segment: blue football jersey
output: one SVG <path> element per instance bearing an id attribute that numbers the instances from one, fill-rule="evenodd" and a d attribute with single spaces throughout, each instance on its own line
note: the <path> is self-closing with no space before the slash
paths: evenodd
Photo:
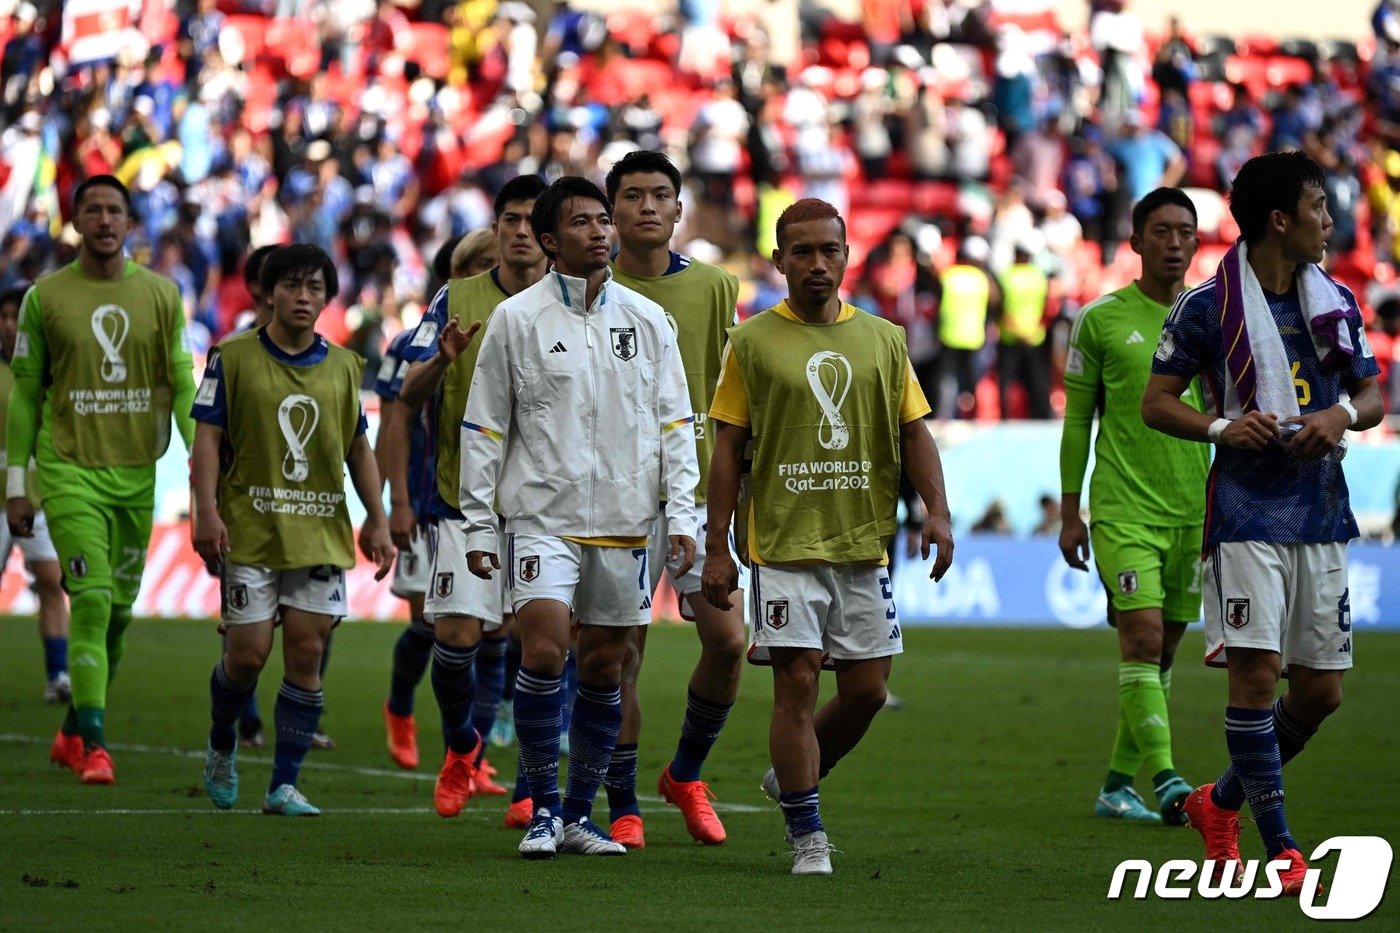
<path id="1" fill-rule="evenodd" d="M 1288 456 L 1281 444 L 1255 452 L 1217 446 L 1207 488 L 1206 545 L 1234 541 L 1301 543 L 1348 541 L 1358 535 L 1342 465 L 1335 452 L 1318 461 Z M 1300 412 L 1304 414 L 1325 410 L 1340 401 L 1343 390 L 1380 371 L 1366 338 L 1354 295 L 1339 285 L 1352 309 L 1346 322 L 1355 354 L 1338 366 L 1325 367 L 1318 358 L 1295 286 L 1286 294 L 1264 293 L 1289 359 Z M 1182 294 L 1167 320 L 1152 372 L 1185 377 L 1201 376 L 1208 406 L 1223 415 L 1223 387 L 1228 379 L 1220 320 L 1212 281 Z"/>
<path id="2" fill-rule="evenodd" d="M 431 486 L 432 473 L 426 456 L 427 438 L 424 411 L 415 412 L 411 424 L 407 481 L 410 501 L 416 513 L 422 517 L 424 512 L 426 493 Z M 403 358 L 403 352 L 413 334 L 412 330 L 404 330 L 394 337 L 385 352 L 373 386 L 375 393 L 386 403 L 397 399 L 410 363 Z"/>

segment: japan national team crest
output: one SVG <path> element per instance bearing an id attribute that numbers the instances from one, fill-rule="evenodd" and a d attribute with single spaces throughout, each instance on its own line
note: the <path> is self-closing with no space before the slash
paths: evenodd
<path id="1" fill-rule="evenodd" d="M 404 574 L 411 577 L 417 575 L 418 556 L 410 552 L 401 552 L 399 556 L 400 563 Z"/>
<path id="2" fill-rule="evenodd" d="M 1138 576 L 1136 570 L 1131 570 L 1118 573 L 1118 581 L 1120 593 L 1124 595 L 1130 595 L 1138 590 L 1139 586 L 1138 581 Z"/>
<path id="3" fill-rule="evenodd" d="M 1241 629 L 1248 624 L 1250 607 L 1248 598 L 1235 598 L 1226 600 L 1225 620 L 1232 628 Z"/>
<path id="4" fill-rule="evenodd" d="M 765 623 L 773 629 L 781 629 L 789 622 L 789 600 L 768 600 L 765 605 Z"/>
<path id="5" fill-rule="evenodd" d="M 518 566 L 518 576 L 524 582 L 531 582 L 538 578 L 540 567 L 540 560 L 538 556 L 524 556 L 519 559 Z"/>
<path id="6" fill-rule="evenodd" d="M 240 611 L 246 609 L 248 605 L 248 592 L 246 584 L 237 584 L 229 588 L 227 597 L 229 608 Z"/>
<path id="7" fill-rule="evenodd" d="M 440 598 L 446 598 L 452 594 L 454 587 L 454 574 L 451 572 L 441 572 L 437 574 L 435 586 L 435 593 Z"/>
<path id="8" fill-rule="evenodd" d="M 68 559 L 68 567 L 69 575 L 75 579 L 84 579 L 87 575 L 87 567 L 85 557 L 81 556 L 75 556 Z"/>
<path id="9" fill-rule="evenodd" d="M 635 357 L 637 352 L 636 343 L 636 328 L 610 328 L 612 350 L 615 356 L 624 361 L 628 361 Z"/>

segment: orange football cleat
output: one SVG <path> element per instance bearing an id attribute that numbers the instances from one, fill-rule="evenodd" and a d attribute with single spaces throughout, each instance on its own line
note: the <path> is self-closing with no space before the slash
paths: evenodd
<path id="1" fill-rule="evenodd" d="M 708 845 L 719 845 L 727 839 L 727 833 L 708 800 L 716 798 L 704 781 L 679 782 L 671 778 L 668 766 L 661 774 L 658 780 L 658 793 L 666 802 L 676 806 L 681 810 L 689 833 L 696 840 Z"/>
<path id="2" fill-rule="evenodd" d="M 475 771 L 472 761 L 475 754 L 458 754 L 448 751 L 443 765 L 438 775 L 434 790 L 434 802 L 437 813 L 444 818 L 450 818 L 458 816 L 471 795 Z"/>
<path id="3" fill-rule="evenodd" d="M 103 748 L 97 747 L 85 755 L 80 774 L 80 782 L 86 785 L 110 785 L 115 784 L 114 768 L 113 762 L 107 750 Z"/>
<path id="4" fill-rule="evenodd" d="M 416 729 L 413 715 L 397 716 L 391 712 L 386 700 L 384 711 L 388 749 L 391 757 L 398 766 L 406 770 L 415 770 L 419 765 L 420 759 L 416 738 Z"/>
<path id="5" fill-rule="evenodd" d="M 639 849 L 645 847 L 644 824 L 640 816 L 633 814 L 627 814 L 620 817 L 611 824 L 609 834 L 613 840 L 629 849 Z"/>
<path id="6" fill-rule="evenodd" d="M 484 769 L 478 766 L 474 775 L 472 791 L 472 795 L 501 796 L 510 793 L 509 789 L 495 782 Z"/>

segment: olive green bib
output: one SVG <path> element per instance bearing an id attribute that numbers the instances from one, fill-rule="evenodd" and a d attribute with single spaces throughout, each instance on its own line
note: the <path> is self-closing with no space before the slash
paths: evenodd
<path id="1" fill-rule="evenodd" d="M 903 330 L 863 311 L 840 323 L 817 325 L 796 323 L 775 312 L 756 315 L 729 332 L 749 400 L 753 449 L 752 492 L 753 535 L 749 547 L 763 563 L 864 563 L 880 561 L 894 532 L 900 468 L 900 410 L 908 364 Z"/>
<path id="2" fill-rule="evenodd" d="M 290 569 L 329 564 L 347 569 L 355 564 L 352 527 L 345 499 L 345 464 L 360 416 L 359 388 L 364 362 L 351 351 L 332 345 L 325 359 L 311 366 L 295 366 L 273 358 L 254 331 L 225 341 L 219 348 L 227 403 L 227 468 L 220 481 L 219 512 L 229 530 L 232 562 L 275 569 Z"/>

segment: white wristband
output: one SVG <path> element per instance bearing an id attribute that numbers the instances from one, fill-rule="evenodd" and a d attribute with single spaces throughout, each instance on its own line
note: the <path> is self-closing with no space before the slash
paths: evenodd
<path id="1" fill-rule="evenodd" d="M 27 470 L 22 466 L 11 466 L 6 469 L 7 485 L 7 498 L 22 498 L 27 496 Z"/>
<path id="2" fill-rule="evenodd" d="M 1358 413 L 1351 401 L 1344 400 L 1336 403 L 1346 411 L 1349 417 L 1349 427 L 1354 427 L 1359 419 Z"/>
<path id="3" fill-rule="evenodd" d="M 1224 431 L 1231 423 L 1230 419 L 1222 418 L 1218 418 L 1212 422 L 1207 431 L 1208 439 L 1211 443 L 1219 444 Z"/>

